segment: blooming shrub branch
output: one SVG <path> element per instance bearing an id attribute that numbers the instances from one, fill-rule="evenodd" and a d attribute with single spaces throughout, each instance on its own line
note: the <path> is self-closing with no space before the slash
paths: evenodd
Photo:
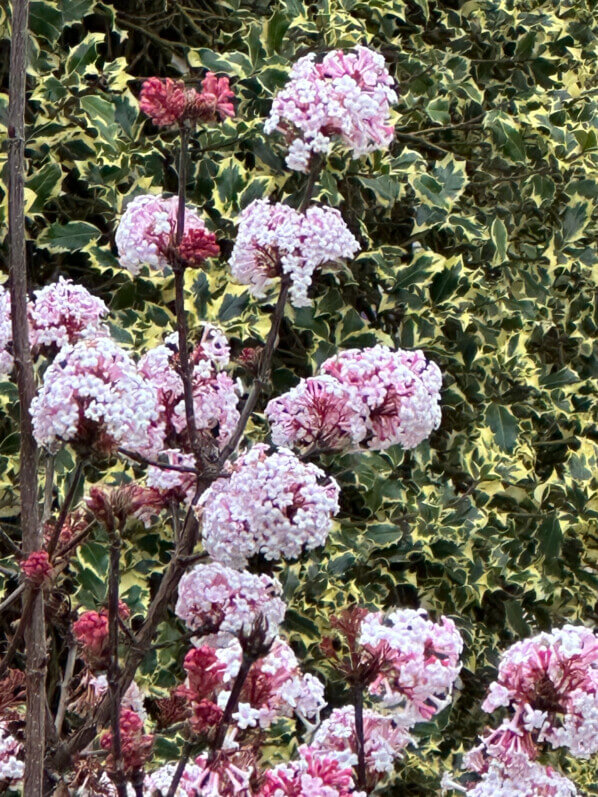
<path id="1" fill-rule="evenodd" d="M 464 642 L 458 619 L 399 604 L 372 609 L 348 594 L 345 609 L 329 617 L 330 630 L 314 654 L 292 634 L 296 611 L 288 605 L 308 568 L 318 569 L 333 536 L 345 532 L 347 498 L 335 476 L 338 463 L 420 447 L 440 425 L 443 375 L 431 355 L 386 344 L 334 349 L 334 338 L 317 353 L 317 373 L 290 373 L 284 392 L 265 399 L 285 314 L 308 313 L 324 269 L 334 276 L 364 248 L 355 220 L 325 202 L 328 162 L 338 150 L 356 160 L 387 149 L 395 136 L 390 112 L 398 97 L 383 54 L 361 46 L 300 57 L 274 98 L 264 131 L 284 136 L 287 168 L 301 173 L 301 199 L 253 196 L 242 204 L 232 242 L 213 230 L 210 212 L 187 204 L 189 147 L 209 127 L 235 119 L 235 93 L 228 78 L 208 72 L 197 89 L 170 78 L 149 77 L 140 88 L 139 107 L 162 136 L 178 136 L 178 195 L 137 194 L 126 199 L 114 237 L 120 266 L 132 279 L 173 280 L 174 327 L 156 341 L 120 343 L 112 337 L 107 304 L 65 278 L 16 301 L 0 285 L 0 375 L 20 374 L 23 355 L 35 358 L 37 384 L 29 402 L 21 380 L 21 405 L 36 444 L 54 457 L 76 455 L 70 486 L 57 506 L 49 478 L 47 517 L 37 546 L 24 545 L 19 565 L 27 591 L 20 628 L 39 620 L 38 653 L 52 625 L 43 619 L 43 605 L 60 608 L 85 557 L 109 555 L 103 568 L 63 617 L 70 647 L 52 736 L 42 754 L 45 781 L 74 795 L 297 797 L 360 797 L 385 791 L 398 763 L 414 751 L 418 737 L 432 734 L 461 688 Z M 562 747 L 579 759 L 598 752 L 598 645 L 594 632 L 582 626 L 566 626 L 514 644 L 502 657 L 482 709 L 502 718 L 462 760 L 470 774 L 444 776 L 443 788 L 473 795 L 576 795 L 574 783 L 538 758 L 548 750 Z M 252 302 L 265 345 L 239 351 L 238 340 L 204 317 L 196 325 L 187 275 L 224 269 Z M 21 631 L 16 631 L 0 668 L 0 786 L 12 787 L 24 778 L 23 748 L 18 735 L 23 714 L 31 727 L 32 700 L 15 699 L 9 668 Z M 132 568 L 131 552 L 141 534 L 151 537 L 154 559 Z M 175 665 L 152 682 L 161 650 L 171 647 L 180 653 Z M 335 700 L 327 701 L 332 682 L 338 687 Z"/>

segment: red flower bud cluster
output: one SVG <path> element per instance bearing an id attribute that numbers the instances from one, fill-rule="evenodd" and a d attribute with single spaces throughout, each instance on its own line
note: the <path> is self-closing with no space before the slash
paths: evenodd
<path id="1" fill-rule="evenodd" d="M 33 552 L 29 556 L 20 566 L 27 579 L 33 584 L 40 587 L 49 578 L 53 568 L 46 551 L 41 550 Z"/>
<path id="2" fill-rule="evenodd" d="M 107 648 L 109 635 L 108 616 L 108 611 L 104 609 L 99 612 L 91 610 L 83 612 L 79 618 L 73 625 L 73 632 L 77 641 L 82 648 L 85 658 L 92 662 L 105 657 L 108 652 Z M 119 616 L 123 619 L 127 619 L 130 615 L 130 609 L 123 601 L 119 601 Z"/>
<path id="3" fill-rule="evenodd" d="M 153 735 L 143 733 L 143 721 L 135 712 L 129 709 L 122 709 L 120 716 L 121 750 L 125 772 L 128 775 L 144 766 L 150 755 L 154 739 Z M 102 736 L 100 743 L 103 749 L 110 750 L 112 746 L 112 732 L 108 732 Z M 109 770 L 113 765 L 112 754 L 109 754 L 106 764 Z"/>
<path id="4" fill-rule="evenodd" d="M 175 81 L 170 78 L 163 79 L 152 77 L 144 81 L 140 96 L 140 109 L 150 117 L 155 125 L 159 127 L 181 126 L 186 123 L 211 122 L 234 116 L 234 107 L 231 101 L 235 95 L 230 89 L 228 77 L 217 78 L 212 72 L 208 72 L 202 83 L 202 90 L 187 89 L 182 81 Z"/>

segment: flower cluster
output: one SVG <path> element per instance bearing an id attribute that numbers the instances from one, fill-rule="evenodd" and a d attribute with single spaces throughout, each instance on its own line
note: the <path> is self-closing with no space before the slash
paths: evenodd
<path id="1" fill-rule="evenodd" d="M 358 445 L 366 436 L 367 431 L 365 419 L 369 413 L 356 387 L 342 383 L 332 376 L 324 375 L 304 379 L 295 387 L 286 393 L 271 400 L 266 407 L 266 416 L 271 426 L 273 444 L 280 446 L 296 446 L 302 448 L 312 448 L 326 451 L 341 450 Z"/>
<path id="2" fill-rule="evenodd" d="M 317 797 L 357 797 L 358 793 L 354 789 L 353 771 L 350 767 L 342 766 L 336 758 L 327 756 L 307 746 L 302 746 L 299 751 L 300 758 L 285 764 L 281 764 L 266 772 L 262 786 L 258 793 L 259 797 Z"/>
<path id="3" fill-rule="evenodd" d="M 169 78 L 163 79 L 152 77 L 143 82 L 140 97 L 140 110 L 149 116 L 157 127 L 169 127 L 200 122 L 205 123 L 234 116 L 234 107 L 231 101 L 235 95 L 230 89 L 228 77 L 217 77 L 213 72 L 208 72 L 202 82 L 202 87 L 200 92 L 192 88 L 186 88 L 183 81 L 175 81 Z"/>
<path id="4" fill-rule="evenodd" d="M 289 645 L 280 638 L 276 638 L 267 654 L 252 664 L 241 690 L 238 706 L 233 716 L 237 729 L 241 731 L 256 727 L 265 729 L 280 718 L 294 715 L 306 719 L 314 719 L 325 705 L 323 684 L 314 676 L 302 673 L 295 655 Z M 232 684 L 240 669 L 243 658 L 241 644 L 236 641 L 219 649 L 207 644 L 191 649 L 185 657 L 184 666 L 187 676 L 185 685 L 177 691 L 189 701 L 191 712 L 190 722 L 196 733 L 207 733 L 219 723 L 230 696 Z"/>
<path id="5" fill-rule="evenodd" d="M 266 635 L 272 639 L 276 634 L 279 625 L 284 618 L 286 606 L 281 598 L 282 588 L 278 580 L 265 575 L 258 576 L 244 571 L 240 572 L 216 563 L 198 565 L 183 576 L 179 584 L 176 614 L 194 631 L 200 636 L 217 633 L 227 643 L 233 635 L 251 634 L 257 624 L 264 624 Z"/>
<path id="6" fill-rule="evenodd" d="M 160 195 L 139 195 L 129 202 L 119 223 L 115 238 L 121 265 L 134 276 L 138 274 L 143 264 L 159 270 L 163 270 L 178 261 L 190 266 L 198 266 L 207 258 L 217 256 L 220 250 L 214 235 L 206 229 L 205 224 L 194 208 L 186 205 L 183 236 L 179 248 L 176 247 L 175 238 L 177 222 L 178 197 L 167 198 Z"/>
<path id="7" fill-rule="evenodd" d="M 74 636 L 82 649 L 84 657 L 89 663 L 102 665 L 108 650 L 109 629 L 108 624 L 108 611 L 104 609 L 99 612 L 93 610 L 89 610 L 82 613 L 72 626 Z M 123 619 L 129 616 L 130 611 L 124 602 L 119 601 L 119 614 Z"/>
<path id="8" fill-rule="evenodd" d="M 146 482 L 148 487 L 157 491 L 162 497 L 162 501 L 166 504 L 173 500 L 190 504 L 194 498 L 197 480 L 194 473 L 155 466 L 149 466 L 147 473 Z M 178 449 L 165 449 L 161 454 L 161 458 L 170 465 L 192 468 L 196 465 L 193 455 L 183 452 Z"/>
<path id="9" fill-rule="evenodd" d="M 304 550 L 310 550 L 324 544 L 332 526 L 332 516 L 338 512 L 339 488 L 335 481 L 327 478 L 323 471 L 313 464 L 302 463 L 289 449 L 279 449 L 269 456 L 267 445 L 258 444 L 237 459 L 230 477 L 218 479 L 202 496 L 198 504 L 198 511 L 202 521 L 204 547 L 214 559 L 237 568 L 245 567 L 248 559 L 259 554 L 268 560 L 299 557 Z"/>
<path id="10" fill-rule="evenodd" d="M 396 759 L 400 757 L 405 748 L 415 741 L 394 716 L 385 715 L 370 709 L 363 709 L 363 722 L 366 768 L 368 775 L 372 775 L 374 781 L 382 778 L 384 774 L 392 772 Z M 354 706 L 350 706 L 333 710 L 331 714 L 319 727 L 312 741 L 312 747 L 336 758 L 342 765 L 354 767 L 358 764 Z"/>
<path id="11" fill-rule="evenodd" d="M 382 55 L 360 45 L 354 52 L 347 53 L 337 50 L 327 53 L 320 63 L 316 63 L 316 55 L 312 53 L 298 60 L 291 70 L 289 83 L 275 97 L 265 128 L 267 134 L 279 129 L 285 136 L 289 147 L 286 162 L 289 168 L 308 173 L 312 157 L 319 153 L 326 154 L 332 149 L 332 136 L 338 136 L 355 158 L 372 151 L 389 147 L 393 137 L 393 127 L 389 122 L 390 106 L 398 100 Z"/>
<path id="12" fill-rule="evenodd" d="M 111 488 L 95 486 L 90 489 L 89 496 L 85 502 L 89 511 L 98 521 L 108 528 L 113 528 L 117 523 L 123 527 L 129 517 L 134 517 L 141 520 L 147 528 L 159 514 L 166 504 L 164 495 L 159 491 L 151 487 L 145 487 L 135 482 L 131 482 Z"/>
<path id="13" fill-rule="evenodd" d="M 428 361 L 420 350 L 411 351 L 395 350 L 381 344 L 371 348 L 346 350 L 324 362 L 321 367 L 321 372 L 333 377 L 346 387 L 354 391 L 354 395 L 361 400 L 361 416 L 365 418 L 366 436 L 362 441 L 368 448 L 381 450 L 397 443 L 408 449 L 416 446 L 430 435 L 440 422 L 441 416 L 439 404 L 442 379 L 440 370 L 436 364 Z"/>
<path id="14" fill-rule="evenodd" d="M 372 694 L 381 696 L 385 706 L 402 709 L 402 717 L 413 722 L 427 720 L 448 704 L 456 680 L 461 668 L 460 657 L 463 647 L 462 638 L 452 620 L 442 616 L 440 623 L 432 623 L 424 610 L 401 609 L 387 614 L 380 612 L 367 614 L 362 621 L 359 643 L 372 654 L 379 653 L 384 663 L 380 672 L 369 688 Z"/>
<path id="15" fill-rule="evenodd" d="M 143 379 L 129 355 L 108 337 L 99 337 L 63 347 L 60 354 L 45 372 L 42 387 L 31 405 L 34 433 L 37 443 L 55 451 L 63 442 L 75 441 L 81 445 L 106 453 L 122 445 L 141 452 L 154 452 L 161 441 L 155 433 L 158 416 L 157 394 L 153 386 Z"/>
<path id="16" fill-rule="evenodd" d="M 238 386 L 226 372 L 217 369 L 228 362 L 228 346 L 217 328 L 206 325 L 202 339 L 191 357 L 195 428 L 200 433 L 204 433 L 216 441 L 219 446 L 225 445 L 234 431 L 239 419 L 238 404 Z M 158 397 L 159 425 L 163 446 L 174 448 L 188 445 L 187 419 L 185 409 L 183 380 L 178 369 L 178 347 L 171 336 L 164 345 L 157 346 L 146 353 L 139 361 L 139 373 L 155 388 Z"/>
<path id="17" fill-rule="evenodd" d="M 10 293 L 0 284 L 0 378 L 10 373 L 13 366 L 13 358 L 10 349 L 12 338 L 11 305 Z"/>
<path id="18" fill-rule="evenodd" d="M 59 281 L 34 292 L 35 300 L 29 304 L 29 324 L 30 342 L 32 346 L 56 350 L 67 344 L 73 344 L 84 337 L 106 334 L 100 320 L 108 314 L 108 309 L 103 301 L 89 293 L 85 287 L 73 284 L 71 280 L 66 280 L 61 277 Z"/>
<path id="19" fill-rule="evenodd" d="M 421 351 L 393 350 L 381 344 L 372 348 L 347 350 L 321 364 L 321 375 L 302 380 L 297 387 L 270 401 L 266 409 L 266 415 L 272 427 L 272 438 L 275 444 L 327 450 L 340 450 L 357 447 L 360 443 L 368 448 L 381 450 L 395 444 L 411 449 L 425 439 L 440 423 L 440 392 L 442 377 L 437 364 L 427 361 Z"/>
<path id="20" fill-rule="evenodd" d="M 131 775 L 134 771 L 143 767 L 150 755 L 154 739 L 153 735 L 144 734 L 143 721 L 139 715 L 130 709 L 121 707 L 119 726 L 120 724 L 121 747 L 122 759 L 126 775 Z M 101 738 L 100 743 L 102 748 L 106 750 L 112 750 L 112 732 L 108 731 Z M 114 765 L 111 752 L 106 762 L 108 770 Z"/>
<path id="21" fill-rule="evenodd" d="M 49 559 L 48 553 L 43 550 L 32 552 L 25 561 L 21 562 L 21 569 L 29 581 L 39 586 L 43 584 L 49 577 L 53 569 Z"/>
<path id="22" fill-rule="evenodd" d="M 482 708 L 488 713 L 505 706 L 515 713 L 506 723 L 508 734 L 499 730 L 503 753 L 507 755 L 514 745 L 521 745 L 523 736 L 531 736 L 532 744 L 546 742 L 555 747 L 566 746 L 575 757 L 587 758 L 598 751 L 598 636 L 589 629 L 581 626 L 567 625 L 548 634 L 543 633 L 515 644 L 504 653 L 499 664 L 498 678 L 491 686 Z M 497 747 L 496 731 L 491 741 L 493 747 Z"/>
<path id="23" fill-rule="evenodd" d="M 266 290 L 275 279 L 284 275 L 291 282 L 289 292 L 291 303 L 297 307 L 310 305 L 307 294 L 315 270 L 325 264 L 353 257 L 360 247 L 345 223 L 339 211 L 328 207 L 313 205 L 302 213 L 285 204 L 277 203 L 272 204 L 266 200 L 255 200 L 243 210 L 240 216 L 238 232 L 229 263 L 233 277 L 243 284 L 247 284 L 252 295 L 263 299 Z"/>
<path id="24" fill-rule="evenodd" d="M 250 779 L 256 763 L 254 750 L 223 750 L 212 762 L 204 755 L 197 757 L 194 762 L 186 764 L 175 797 L 251 797 Z M 176 769 L 176 764 L 167 764 L 146 776 L 144 786 L 147 794 L 152 796 L 159 791 L 163 795 L 167 794 Z"/>
<path id="25" fill-rule="evenodd" d="M 23 778 L 24 772 L 24 763 L 19 757 L 22 752 L 22 746 L 9 731 L 6 723 L 0 721 L 0 784 L 7 785 L 14 784 Z"/>
<path id="26" fill-rule="evenodd" d="M 573 782 L 549 766 L 544 766 L 523 756 L 513 765 L 506 767 L 503 761 L 491 760 L 479 780 L 463 785 L 446 776 L 441 781 L 445 791 L 456 791 L 472 797 L 576 797 L 578 792 Z"/>

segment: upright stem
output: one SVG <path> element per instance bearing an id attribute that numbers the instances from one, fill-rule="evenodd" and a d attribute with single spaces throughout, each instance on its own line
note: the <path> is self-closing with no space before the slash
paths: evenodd
<path id="1" fill-rule="evenodd" d="M 109 530 L 111 540 L 108 599 L 109 645 L 108 691 L 110 700 L 112 740 L 113 778 L 119 797 L 127 797 L 127 787 L 122 755 L 120 724 L 121 691 L 119 682 L 118 643 L 119 578 L 120 544 L 120 538 L 115 528 Z"/>
<path id="2" fill-rule="evenodd" d="M 238 703 L 242 689 L 254 660 L 244 653 L 240 668 L 234 683 L 213 741 L 211 745 L 208 760 L 213 761 L 217 753 L 222 747 L 228 728 L 232 720 L 232 717 L 238 706 Z"/>
<path id="3" fill-rule="evenodd" d="M 360 790 L 366 790 L 366 770 L 365 747 L 363 720 L 363 687 L 359 684 L 354 685 L 355 728 L 356 730 L 356 744 L 358 761 L 357 768 L 357 785 Z"/>
<path id="4" fill-rule="evenodd" d="M 49 558 L 53 555 L 57 546 L 63 526 L 73 501 L 76 492 L 83 468 L 83 463 L 79 461 L 73 474 L 71 483 L 66 494 L 55 526 L 53 530 L 52 535 L 47 547 Z"/>
<path id="5" fill-rule="evenodd" d="M 177 323 L 179 356 L 181 376 L 183 384 L 186 419 L 191 447 L 199 467 L 200 461 L 194 412 L 192 376 L 188 352 L 188 334 L 184 293 L 184 279 L 185 267 L 178 255 L 178 251 L 184 232 L 189 130 L 182 127 L 180 135 L 179 180 L 177 223 L 175 235 L 176 252 L 173 267 L 175 286 L 175 310 Z"/>
<path id="6" fill-rule="evenodd" d="M 20 406 L 20 470 L 19 474 L 23 555 L 27 555 L 43 547 L 43 535 L 38 519 L 38 473 L 37 452 L 29 409 L 35 393 L 34 373 L 29 344 L 27 314 L 27 269 L 24 196 L 26 74 L 29 0 L 13 0 L 9 85 L 8 134 L 8 232 L 12 327 L 15 364 Z M 25 743 L 24 793 L 31 797 L 41 797 L 43 788 L 43 775 L 45 740 L 45 710 L 46 648 L 43 591 L 30 588 L 25 592 L 24 605 L 31 601 L 31 615 L 24 630 L 26 650 L 26 689 L 27 701 Z"/>
<path id="7" fill-rule="evenodd" d="M 187 740 L 183 748 L 182 754 L 177 766 L 167 793 L 165 797 L 175 797 L 179 783 L 181 779 L 190 756 L 193 745 L 192 740 Z"/>

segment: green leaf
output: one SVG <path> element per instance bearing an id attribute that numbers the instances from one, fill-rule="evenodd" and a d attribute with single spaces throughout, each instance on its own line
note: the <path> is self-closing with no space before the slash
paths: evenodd
<path id="1" fill-rule="evenodd" d="M 504 406 L 497 404 L 490 404 L 486 410 L 486 422 L 494 434 L 496 441 L 500 448 L 508 452 L 512 451 L 516 443 L 519 429 L 518 421 Z"/>
<path id="2" fill-rule="evenodd" d="M 60 194 L 62 178 L 62 168 L 56 163 L 48 163 L 27 181 L 27 187 L 36 194 L 36 198 L 29 208 L 29 212 L 41 212 L 45 209 L 49 199 Z"/>
<path id="3" fill-rule="evenodd" d="M 507 255 L 507 249 L 508 239 L 506 226 L 501 219 L 497 217 L 493 222 L 491 226 L 491 236 L 496 250 L 493 262 L 500 263 L 505 262 Z"/>
<path id="4" fill-rule="evenodd" d="M 553 559 L 558 557 L 560 553 L 563 536 L 561 526 L 557 514 L 553 512 L 541 522 L 538 531 L 538 536 L 540 543 L 540 550 L 546 559 Z"/>
<path id="5" fill-rule="evenodd" d="M 79 221 L 73 221 L 63 225 L 58 223 L 53 224 L 43 232 L 36 242 L 37 245 L 55 252 L 77 251 L 82 249 L 100 236 L 100 232 L 97 227 L 87 222 Z"/>

